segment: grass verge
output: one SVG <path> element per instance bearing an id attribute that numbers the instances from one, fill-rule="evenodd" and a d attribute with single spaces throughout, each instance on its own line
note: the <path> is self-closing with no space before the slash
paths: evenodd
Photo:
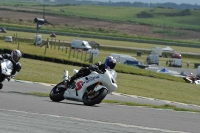
<path id="1" fill-rule="evenodd" d="M 180 102 L 190 104 L 200 105 L 200 99 L 199 94 L 200 96 L 199 86 L 179 81 L 167 80 L 167 78 L 164 79 L 160 77 L 156 78 L 153 78 L 149 76 L 143 76 L 139 75 L 122 73 L 118 73 L 117 80 L 118 88 L 116 92 L 125 94 L 142 96 L 146 97 L 150 97 L 159 99 Z M 37 82 L 42 82 L 46 83 L 55 84 L 59 83 L 62 79 L 62 76 L 63 70 L 68 70 L 70 77 L 73 73 L 73 69 L 80 69 L 81 67 L 74 66 L 70 65 L 47 62 L 22 58 L 21 61 L 22 66 L 22 70 L 20 72 L 16 77 L 16 79 Z M 163 74 L 163 76 L 175 78 L 177 77 Z M 137 69 L 138 72 L 142 72 L 146 70 L 141 71 L 140 69 Z M 133 67 L 131 71 L 134 71 Z M 152 71 L 150 74 L 154 74 Z M 176 78 L 180 80 L 182 79 L 180 78 Z"/>

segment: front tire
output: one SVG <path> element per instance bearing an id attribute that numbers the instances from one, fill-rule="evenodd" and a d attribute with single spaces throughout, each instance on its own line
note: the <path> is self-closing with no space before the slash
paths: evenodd
<path id="1" fill-rule="evenodd" d="M 101 103 L 101 102 L 106 96 L 108 92 L 107 89 L 103 88 L 96 92 L 98 94 L 94 97 L 91 97 L 86 94 L 83 96 L 83 101 L 84 105 L 90 106 L 94 106 L 93 105 Z"/>
<path id="2" fill-rule="evenodd" d="M 64 83 L 62 82 L 58 84 L 54 87 L 53 88 L 50 92 L 49 96 L 51 100 L 55 102 L 59 102 L 65 99 L 64 98 L 63 96 L 66 89 L 64 88 L 58 88 L 59 85 L 64 85 Z"/>

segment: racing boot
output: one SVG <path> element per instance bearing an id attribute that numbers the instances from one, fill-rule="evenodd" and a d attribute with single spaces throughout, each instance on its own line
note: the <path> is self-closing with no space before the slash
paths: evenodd
<path id="1" fill-rule="evenodd" d="M 74 88 L 73 85 L 74 80 L 77 78 L 76 74 L 74 75 L 69 79 L 71 80 L 65 80 L 68 82 L 65 84 L 67 88 L 73 89 Z"/>

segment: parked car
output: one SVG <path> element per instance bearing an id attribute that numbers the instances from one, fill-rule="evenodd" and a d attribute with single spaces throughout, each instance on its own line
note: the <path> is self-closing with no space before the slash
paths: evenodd
<path id="1" fill-rule="evenodd" d="M 128 60 L 124 62 L 124 64 L 129 65 L 143 69 L 148 68 L 150 66 L 142 64 L 141 62 L 136 60 L 134 61 L 133 61 Z"/>
<path id="2" fill-rule="evenodd" d="M 50 36 L 51 37 L 56 37 L 56 34 L 55 33 L 51 33 Z"/>
<path id="3" fill-rule="evenodd" d="M 12 42 L 13 41 L 12 36 L 6 36 L 5 41 L 8 42 Z"/>
<path id="4" fill-rule="evenodd" d="M 79 49 L 88 50 L 92 48 L 87 41 L 81 40 L 73 39 L 71 43 L 71 48 L 74 49 Z"/>
<path id="5" fill-rule="evenodd" d="M 159 63 L 159 56 L 156 54 L 150 54 L 146 59 L 146 63 L 147 65 L 156 64 L 158 67 Z"/>
<path id="6" fill-rule="evenodd" d="M 1 31 L 2 33 L 6 33 L 7 32 L 5 28 L 2 28 Z"/>

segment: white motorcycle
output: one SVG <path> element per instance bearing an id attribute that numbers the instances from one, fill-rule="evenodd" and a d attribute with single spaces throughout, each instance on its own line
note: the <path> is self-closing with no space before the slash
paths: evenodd
<path id="1" fill-rule="evenodd" d="M 5 79 L 9 79 L 11 75 L 13 68 L 13 64 L 10 60 L 6 59 L 2 59 L 0 62 L 1 62 L 1 66 L 0 67 L 1 67 L 0 71 L 1 69 L 0 78 L 0 79 L 1 84 L 4 80 L 5 82 Z M 0 89 L 2 89 L 3 85 L 2 83 L 0 86 Z"/>
<path id="2" fill-rule="evenodd" d="M 49 95 L 51 100 L 55 102 L 59 102 L 65 99 L 70 100 L 74 100 L 79 101 L 84 103 L 84 105 L 91 106 L 101 103 L 104 98 L 105 98 L 107 94 L 112 92 L 116 90 L 117 88 L 116 80 L 117 74 L 115 71 L 116 70 L 107 70 L 106 68 L 105 72 L 96 71 L 92 71 L 88 76 L 82 77 L 78 79 L 68 88 L 66 88 L 65 82 L 71 78 L 68 75 L 68 71 L 64 70 L 64 77 L 62 82 L 58 84 L 51 90 L 50 95 Z M 74 69 L 74 74 L 78 72 L 79 71 Z"/>

